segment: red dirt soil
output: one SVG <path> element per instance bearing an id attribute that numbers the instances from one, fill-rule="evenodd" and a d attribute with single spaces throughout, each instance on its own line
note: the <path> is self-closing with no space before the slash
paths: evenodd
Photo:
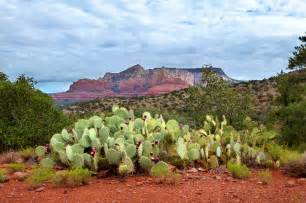
<path id="1" fill-rule="evenodd" d="M 306 202 L 306 180 L 287 177 L 283 175 L 278 171 L 274 171 L 272 182 L 267 185 L 259 184 L 259 179 L 256 172 L 253 172 L 252 177 L 246 180 L 234 180 L 227 174 L 214 175 L 207 172 L 201 172 L 184 174 L 182 181 L 175 185 L 156 184 L 149 176 L 135 176 L 126 178 L 124 182 L 118 178 L 109 178 L 99 179 L 93 178 L 89 185 L 76 188 L 57 188 L 47 185 L 45 190 L 38 192 L 28 190 L 29 186 L 24 182 L 20 182 L 12 180 L 0 186 L 0 203 L 37 202 L 54 202 L 58 203 L 65 202 L 133 202 L 229 202 L 273 202 L 278 203 L 287 202 Z M 293 182 L 294 184 L 287 184 Z"/>

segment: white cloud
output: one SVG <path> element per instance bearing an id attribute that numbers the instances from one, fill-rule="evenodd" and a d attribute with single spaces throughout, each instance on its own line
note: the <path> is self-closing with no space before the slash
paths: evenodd
<path id="1" fill-rule="evenodd" d="M 238 0 L 234 2 L 230 0 L 215 1 L 181 0 L 95 0 L 87 1 L 33 0 L 29 1 L 21 0 L 0 0 L 0 24 L 1 28 L 0 39 L 0 70 L 6 72 L 13 78 L 22 73 L 26 73 L 42 81 L 71 81 L 79 78 L 90 77 L 98 78 L 102 74 L 108 71 L 118 71 L 136 63 L 140 63 L 148 67 L 155 67 L 163 65 L 186 67 L 198 67 L 205 63 L 210 63 L 223 67 L 232 77 L 253 79 L 271 76 L 282 69 L 286 68 L 287 60 L 293 48 L 297 43 L 297 36 L 306 31 L 306 1 L 294 0 Z"/>

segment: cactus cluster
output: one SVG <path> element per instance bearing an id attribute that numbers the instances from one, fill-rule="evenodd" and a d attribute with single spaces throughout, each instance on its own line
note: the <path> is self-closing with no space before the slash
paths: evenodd
<path id="1" fill-rule="evenodd" d="M 135 118 L 133 111 L 115 105 L 112 109 L 112 115 L 108 117 L 100 116 L 94 116 L 88 119 L 82 119 L 75 123 L 74 128 L 70 130 L 63 129 L 61 133 L 53 135 L 49 145 L 51 153 L 44 147 L 40 146 L 36 148 L 36 153 L 39 157 L 43 157 L 40 164 L 47 167 L 51 167 L 57 162 L 68 167 L 75 168 L 88 168 L 93 171 L 97 171 L 103 167 L 115 168 L 118 174 L 123 175 L 131 174 L 137 170 L 145 172 L 150 172 L 152 168 L 161 165 L 161 160 L 163 165 L 171 158 L 178 158 L 191 164 L 202 164 L 208 168 L 216 168 L 221 164 L 225 164 L 229 161 L 234 161 L 239 164 L 245 160 L 253 160 L 260 164 L 264 163 L 268 157 L 264 151 L 261 143 L 253 143 L 251 139 L 246 139 L 243 133 L 236 131 L 232 126 L 228 125 L 225 116 L 221 121 L 211 116 L 207 116 L 202 128 L 197 130 L 192 130 L 186 125 L 180 124 L 175 120 L 171 120 L 165 121 L 161 115 L 156 115 L 152 116 L 149 112 L 144 112 L 141 118 Z M 254 136 L 258 132 L 254 129 L 250 134 Z"/>

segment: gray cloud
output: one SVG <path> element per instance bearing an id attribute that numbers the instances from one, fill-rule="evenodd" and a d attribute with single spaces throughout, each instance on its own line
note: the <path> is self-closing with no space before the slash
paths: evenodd
<path id="1" fill-rule="evenodd" d="M 297 36 L 305 32 L 306 16 L 306 3 L 298 0 L 237 0 L 234 5 L 230 0 L 215 1 L 181 0 L 155 1 L 141 0 L 116 0 L 112 1 L 104 0 L 78 1 L 58 0 L 0 0 L 0 24 L 1 28 L 0 39 L 0 71 L 4 71 L 13 79 L 22 73 L 28 74 L 40 82 L 39 88 L 49 92 L 65 90 L 70 82 L 80 78 L 97 78 L 109 71 L 116 72 L 137 63 L 149 68 L 161 66 L 199 67 L 206 62 L 223 68 L 230 76 L 241 79 L 257 79 L 270 76 L 286 68 L 288 58 L 297 42 Z"/>

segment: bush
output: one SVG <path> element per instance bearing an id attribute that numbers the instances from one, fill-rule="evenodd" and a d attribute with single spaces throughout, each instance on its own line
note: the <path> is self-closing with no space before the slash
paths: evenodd
<path id="1" fill-rule="evenodd" d="M 302 158 L 302 154 L 298 153 L 299 152 L 284 149 L 281 155 L 280 159 L 280 163 L 282 166 L 287 164 L 288 162 L 300 160 Z"/>
<path id="2" fill-rule="evenodd" d="M 280 160 L 281 157 L 284 149 L 279 145 L 275 144 L 270 144 L 267 146 L 267 150 L 270 155 L 274 161 Z"/>
<path id="3" fill-rule="evenodd" d="M 43 183 L 48 181 L 52 179 L 55 173 L 54 170 L 53 170 L 49 168 L 38 167 L 33 169 L 31 175 L 25 180 L 30 184 L 31 188 L 35 188 L 40 187 Z"/>
<path id="4" fill-rule="evenodd" d="M 227 166 L 228 169 L 231 173 L 234 178 L 243 179 L 250 177 L 251 173 L 246 165 L 242 165 L 234 163 L 228 163 Z"/>
<path id="5" fill-rule="evenodd" d="M 151 175 L 153 176 L 156 183 L 171 184 L 171 185 L 176 184 L 181 181 L 182 177 L 180 174 L 172 172 L 169 167 L 168 164 L 162 161 L 160 161 L 151 168 Z"/>
<path id="6" fill-rule="evenodd" d="M 65 185 L 67 181 L 67 177 L 68 171 L 64 170 L 62 171 L 57 171 L 55 175 L 52 178 L 51 182 L 52 182 L 54 186 L 61 186 Z"/>
<path id="7" fill-rule="evenodd" d="M 30 146 L 41 145 L 49 142 L 49 137 L 60 129 L 68 125 L 69 121 L 64 115 L 62 111 L 55 106 L 51 97 L 44 93 L 34 88 L 35 81 L 22 75 L 14 83 L 6 79 L 0 79 L 0 151 L 5 151 L 11 149 L 16 150 Z"/>
<path id="8" fill-rule="evenodd" d="M 291 146 L 296 146 L 301 143 L 305 143 L 306 141 L 306 124 L 305 126 L 306 118 L 306 101 L 304 102 L 291 104 L 287 107 L 283 107 L 280 111 L 279 113 L 282 126 L 281 131 L 282 129 L 282 136 L 281 138 L 284 143 L 288 143 L 290 147 Z"/>
<path id="9" fill-rule="evenodd" d="M 157 177 L 153 180 L 157 183 L 160 184 L 162 184 L 175 185 L 179 183 L 181 181 L 182 177 L 182 175 L 178 173 L 170 172 L 167 176 Z"/>
<path id="10" fill-rule="evenodd" d="M 0 169 L 0 183 L 6 182 L 8 179 L 6 175 L 6 173 L 4 169 Z"/>
<path id="11" fill-rule="evenodd" d="M 157 178 L 164 177 L 165 177 L 169 175 L 170 174 L 170 170 L 168 164 L 162 161 L 160 161 L 151 168 L 151 175 L 154 177 L 159 177 Z"/>
<path id="12" fill-rule="evenodd" d="M 266 169 L 268 170 L 261 171 L 258 173 L 260 180 L 263 184 L 267 184 L 271 182 L 272 178 L 272 176 L 270 170 Z"/>
<path id="13" fill-rule="evenodd" d="M 290 161 L 298 160 L 301 158 L 301 154 L 299 152 L 287 149 L 284 148 L 279 145 L 275 144 L 270 144 L 268 145 L 267 146 L 267 151 L 269 155 L 270 155 L 273 160 L 274 161 L 275 161 L 279 160 L 281 165 L 283 166 L 284 165 Z"/>
<path id="14" fill-rule="evenodd" d="M 25 148 L 21 150 L 18 152 L 21 157 L 25 160 L 27 160 L 32 157 L 35 157 L 35 152 L 34 148 L 30 147 L 26 147 L 28 148 Z"/>
<path id="15" fill-rule="evenodd" d="M 74 169 L 67 172 L 67 174 L 63 174 L 66 176 L 66 181 L 67 185 L 71 187 L 75 187 L 83 185 L 88 184 L 89 181 L 91 176 L 91 172 L 87 169 L 77 168 L 78 169 Z"/>
<path id="16" fill-rule="evenodd" d="M 25 171 L 25 167 L 26 168 L 24 164 L 22 163 L 12 163 L 8 165 L 8 168 L 11 173 L 16 172 Z"/>

